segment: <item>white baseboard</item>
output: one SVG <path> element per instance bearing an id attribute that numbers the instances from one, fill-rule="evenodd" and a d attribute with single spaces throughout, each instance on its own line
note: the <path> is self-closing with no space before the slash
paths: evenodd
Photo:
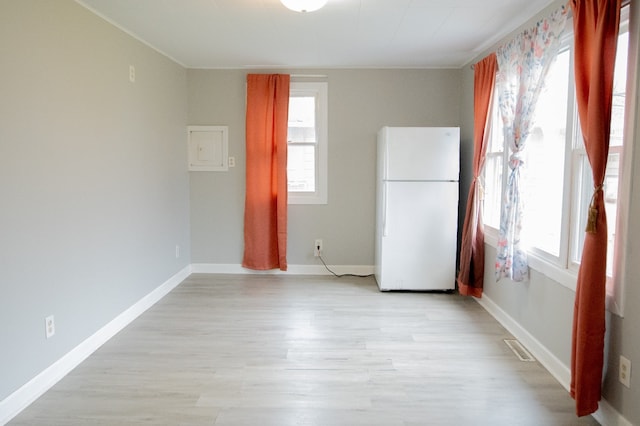
<path id="1" fill-rule="evenodd" d="M 191 272 L 191 266 L 187 266 L 161 285 L 142 298 L 103 327 L 62 357 L 6 398 L 0 402 L 0 425 L 4 425 L 12 419 L 81 363 L 96 350 L 140 315 L 160 300 L 189 276 Z"/>
<path id="2" fill-rule="evenodd" d="M 602 399 L 599 403 L 599 407 L 597 411 L 592 415 L 601 425 L 612 426 L 632 426 L 634 425 L 624 417 L 607 402 L 606 400 Z"/>
<path id="3" fill-rule="evenodd" d="M 276 269 L 272 270 L 260 271 L 248 269 L 243 267 L 239 264 L 219 264 L 197 263 L 192 265 L 192 273 L 230 274 L 268 274 L 305 275 L 332 275 L 322 264 L 314 265 L 288 265 L 288 271 L 283 271 Z M 338 275 L 344 274 L 369 275 L 374 273 L 374 265 L 328 265 L 328 267 Z"/>
<path id="4" fill-rule="evenodd" d="M 571 375 L 570 368 L 564 364 L 541 343 L 516 321 L 487 296 L 483 294 L 482 298 L 474 298 L 478 303 L 502 325 L 527 348 L 532 355 L 554 376 L 567 391 L 570 391 Z M 601 425 L 610 426 L 633 426 L 603 398 L 599 403 L 599 409 L 592 415 Z"/>

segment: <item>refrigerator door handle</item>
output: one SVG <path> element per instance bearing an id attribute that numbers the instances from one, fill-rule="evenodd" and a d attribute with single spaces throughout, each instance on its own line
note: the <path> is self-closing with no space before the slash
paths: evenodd
<path id="1" fill-rule="evenodd" d="M 387 200 L 387 189 L 388 183 L 385 181 L 383 181 L 382 202 L 382 236 L 385 237 L 388 235 L 387 224 L 387 207 L 388 209 Z"/>

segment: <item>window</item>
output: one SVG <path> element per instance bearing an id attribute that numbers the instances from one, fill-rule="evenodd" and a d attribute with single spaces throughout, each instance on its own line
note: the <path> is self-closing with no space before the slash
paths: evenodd
<path id="1" fill-rule="evenodd" d="M 546 77 L 545 86 L 538 99 L 535 121 L 525 149 L 525 174 L 523 178 L 527 212 L 523 226 L 523 237 L 530 248 L 548 260 L 559 260 L 555 263 L 566 264 L 565 245 L 568 235 L 566 223 L 566 215 L 562 214 L 568 207 L 568 191 L 563 190 L 571 183 L 565 176 L 565 170 L 571 166 L 566 155 L 567 142 L 572 140 L 573 135 L 574 99 L 572 88 L 571 52 L 569 48 L 561 50 Z"/>
<path id="2" fill-rule="evenodd" d="M 573 43 L 569 34 L 545 80 L 545 87 L 538 100 L 534 125 L 526 143 L 524 164 L 521 176 L 526 209 L 521 238 L 528 247 L 531 267 L 565 272 L 551 276 L 570 287 L 575 287 L 575 277 L 581 258 L 588 207 L 591 200 L 593 189 L 592 175 L 580 132 L 574 90 L 572 53 Z M 620 192 L 619 180 L 624 150 L 624 123 L 627 59 L 629 34 L 627 5 L 622 12 L 614 79 L 614 92 L 609 157 L 607 165 L 604 189 L 609 234 L 607 263 L 608 293 L 613 294 L 613 279 L 615 275 L 616 219 L 618 215 L 617 199 L 629 195 Z M 507 172 L 508 148 L 504 146 L 502 123 L 495 94 L 490 119 L 490 141 L 487 151 L 484 173 L 484 220 L 489 241 L 496 237 L 500 224 L 501 207 Z"/>
<path id="3" fill-rule="evenodd" d="M 499 229 L 500 223 L 500 210 L 502 195 L 503 177 L 506 173 L 505 169 L 505 157 L 504 140 L 503 136 L 504 132 L 503 125 L 498 109 L 498 103 L 496 98 L 496 94 L 494 94 L 490 116 L 489 139 L 485 160 L 483 189 L 484 187 L 484 206 L 483 219 L 486 226 L 495 229 Z"/>
<path id="4" fill-rule="evenodd" d="M 327 204 L 327 83 L 309 82 L 291 82 L 290 87 L 290 93 L 288 117 L 288 162 L 287 167 L 289 204 Z"/>
<path id="5" fill-rule="evenodd" d="M 629 43 L 628 12 L 628 6 L 623 9 L 618 40 L 614 77 L 610 141 L 609 151 L 603 188 L 608 226 L 607 263 L 607 293 L 621 299 L 621 292 L 616 292 L 614 285 L 616 277 L 615 265 L 616 261 L 616 232 L 618 213 L 618 198 L 630 195 L 621 193 L 620 180 L 623 162 L 627 71 L 627 59 Z M 591 171 L 584 147 L 581 143 L 578 147 L 574 148 L 574 152 L 577 174 L 574 179 L 579 186 L 575 203 L 579 212 L 575 219 L 573 228 L 577 231 L 585 228 L 588 208 L 592 195 L 593 182 Z M 571 260 L 573 265 L 578 265 L 581 259 L 584 236 L 584 232 L 575 232 Z M 621 301 L 617 300 L 616 305 L 621 307 Z"/>

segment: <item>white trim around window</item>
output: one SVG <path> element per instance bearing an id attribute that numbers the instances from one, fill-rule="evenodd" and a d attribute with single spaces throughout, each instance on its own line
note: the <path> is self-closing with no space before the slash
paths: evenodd
<path id="1" fill-rule="evenodd" d="M 315 191 L 288 191 L 288 204 L 327 204 L 328 200 L 328 82 L 290 82 L 290 97 L 300 96 L 305 97 L 305 96 L 314 97 L 316 102 L 315 119 L 315 129 L 316 135 L 314 155 L 315 167 Z"/>

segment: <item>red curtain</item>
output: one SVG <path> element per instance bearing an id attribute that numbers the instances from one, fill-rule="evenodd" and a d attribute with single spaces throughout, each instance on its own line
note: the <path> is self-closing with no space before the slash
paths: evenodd
<path id="1" fill-rule="evenodd" d="M 248 74 L 247 80 L 246 141 L 246 187 L 244 229 L 244 254 L 242 266 L 250 269 L 265 270 L 278 268 L 282 270 L 287 270 L 286 250 L 287 240 L 287 128 L 290 76 L 284 75 Z"/>
<path id="2" fill-rule="evenodd" d="M 574 312 L 571 370 L 571 394 L 576 402 L 576 412 L 579 417 L 596 412 L 600 400 L 604 354 L 607 234 L 607 224 L 602 187 L 608 155 L 614 67 L 620 16 L 621 0 L 570 0 L 573 13 L 575 45 L 575 74 L 578 109 L 585 147 L 593 173 L 594 189 L 578 278 Z"/>
<path id="3" fill-rule="evenodd" d="M 463 225 L 459 266 L 459 272 L 457 281 L 460 294 L 481 297 L 483 289 L 484 263 L 484 238 L 482 212 L 482 200 L 479 193 L 480 189 L 478 182 L 479 176 L 483 168 L 488 144 L 485 135 L 488 116 L 495 84 L 495 75 L 497 67 L 497 61 L 495 53 L 493 53 L 474 65 L 474 143 L 473 176 L 467 200 L 465 220 Z"/>

